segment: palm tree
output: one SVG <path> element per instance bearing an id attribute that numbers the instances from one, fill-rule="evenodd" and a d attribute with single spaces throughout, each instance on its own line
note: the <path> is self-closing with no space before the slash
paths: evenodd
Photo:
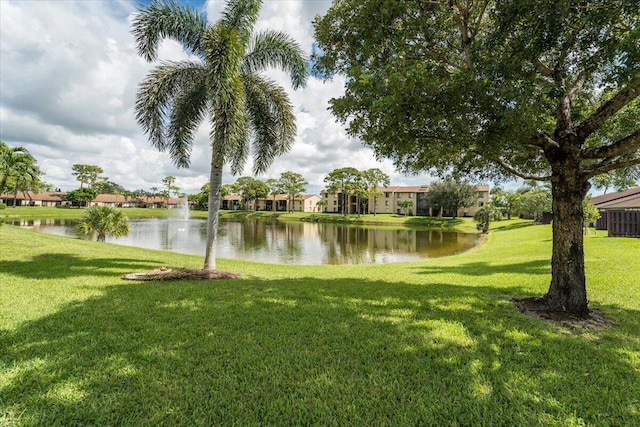
<path id="1" fill-rule="evenodd" d="M 128 218 L 120 211 L 114 208 L 106 206 L 94 206 L 86 209 L 77 227 L 79 231 L 85 234 L 97 233 L 97 241 L 104 242 L 107 236 L 121 237 L 129 234 L 129 225 Z"/>
<path id="2" fill-rule="evenodd" d="M 156 60 L 158 47 L 162 39 L 169 38 L 182 43 L 184 50 L 193 55 L 193 59 L 179 62 L 163 62 L 152 70 L 139 87 L 135 108 L 137 121 L 148 135 L 152 145 L 163 151 L 167 150 L 177 167 L 188 167 L 194 132 L 206 117 L 210 126 L 211 162 L 206 254 L 204 270 L 214 270 L 218 217 L 223 165 L 229 163 L 234 174 L 240 173 L 252 147 L 255 174 L 264 172 L 276 157 L 285 153 L 290 149 L 296 133 L 295 119 L 292 106 L 284 89 L 258 73 L 269 67 L 278 67 L 290 73 L 293 88 L 299 88 L 305 83 L 307 75 L 307 63 L 298 44 L 282 32 L 266 31 L 251 35 L 263 0 L 228 0 L 219 20 L 209 25 L 202 13 L 167 2 L 153 0 L 149 6 L 142 7 L 131 25 L 139 54 L 150 62 Z"/>
<path id="3" fill-rule="evenodd" d="M 0 195 L 5 191 L 9 180 L 19 178 L 21 170 L 25 169 L 30 165 L 34 165 L 36 162 L 35 158 L 23 147 L 15 147 L 11 148 L 0 140 Z"/>
<path id="4" fill-rule="evenodd" d="M 14 194 L 13 207 L 16 208 L 17 195 L 20 190 L 24 193 L 29 190 L 35 191 L 39 191 L 43 185 L 42 181 L 39 178 L 44 174 L 37 165 L 36 159 L 29 154 L 20 156 L 20 161 L 15 164 L 13 168 Z"/>

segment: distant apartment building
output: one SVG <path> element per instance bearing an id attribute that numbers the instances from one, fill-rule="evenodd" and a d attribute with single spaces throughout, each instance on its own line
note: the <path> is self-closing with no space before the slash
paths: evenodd
<path id="1" fill-rule="evenodd" d="M 326 205 L 323 212 L 343 213 L 343 203 L 347 203 L 344 212 L 348 214 L 360 213 L 365 214 L 381 213 L 396 214 L 405 213 L 402 201 L 412 202 L 406 213 L 412 215 L 427 216 L 453 216 L 454 212 L 443 210 L 438 206 L 429 206 L 425 197 L 429 190 L 428 184 L 422 186 L 401 186 L 381 187 L 377 188 L 380 193 L 378 197 L 367 199 L 361 199 L 352 195 L 344 198 L 341 191 L 333 193 L 326 191 L 322 191 L 322 199 Z M 476 200 L 473 206 L 459 209 L 455 216 L 474 216 L 478 209 L 484 206 L 489 200 L 489 185 L 479 185 Z"/>
<path id="2" fill-rule="evenodd" d="M 284 194 L 278 194 L 255 200 L 246 201 L 245 209 L 250 210 L 262 211 L 285 212 L 289 211 L 298 212 L 306 212 L 310 213 L 322 211 L 317 205 L 322 199 L 316 195 L 300 195 L 290 200 L 289 196 Z M 242 198 L 238 195 L 228 195 L 223 198 L 222 205 L 222 209 L 229 210 L 235 210 L 242 209 Z M 291 208 L 288 207 L 291 202 Z"/>

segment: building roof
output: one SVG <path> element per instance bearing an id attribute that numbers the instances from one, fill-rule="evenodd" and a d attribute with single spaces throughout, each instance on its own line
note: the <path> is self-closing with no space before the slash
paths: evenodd
<path id="1" fill-rule="evenodd" d="M 96 198 L 92 200 L 92 202 L 103 203 L 114 203 L 139 202 L 151 204 L 152 203 L 163 203 L 167 202 L 169 205 L 178 204 L 180 203 L 180 199 L 172 198 L 167 199 L 163 197 L 157 196 L 150 197 L 146 196 L 129 196 L 109 194 L 98 194 Z M 19 191 L 17 195 L 18 199 L 35 201 L 56 202 L 66 201 L 66 192 L 51 192 L 35 193 L 31 191 Z M 15 194 L 4 192 L 0 198 L 13 200 Z"/>
<path id="2" fill-rule="evenodd" d="M 46 201 L 57 202 L 66 200 L 66 192 L 51 192 L 35 193 L 31 191 L 18 191 L 17 196 L 18 199 L 37 201 Z M 0 198 L 5 199 L 14 199 L 14 193 L 12 192 L 10 193 L 4 192 Z"/>
<path id="3" fill-rule="evenodd" d="M 619 209 L 640 208 L 640 187 L 637 187 L 614 193 L 593 197 L 591 201 L 598 209 Z"/>

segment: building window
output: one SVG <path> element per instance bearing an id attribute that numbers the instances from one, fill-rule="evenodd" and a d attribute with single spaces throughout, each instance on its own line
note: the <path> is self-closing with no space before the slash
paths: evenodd
<path id="1" fill-rule="evenodd" d="M 385 206 L 389 206 L 389 201 L 387 201 L 389 200 L 385 201 Z"/>
<path id="2" fill-rule="evenodd" d="M 390 193 L 385 193 L 385 198 L 389 198 L 390 197 Z"/>
<path id="3" fill-rule="evenodd" d="M 398 193 L 397 196 L 398 199 L 402 198 L 402 193 Z"/>
<path id="4" fill-rule="evenodd" d="M 413 198 L 413 193 L 409 193 L 408 196 L 408 198 Z"/>

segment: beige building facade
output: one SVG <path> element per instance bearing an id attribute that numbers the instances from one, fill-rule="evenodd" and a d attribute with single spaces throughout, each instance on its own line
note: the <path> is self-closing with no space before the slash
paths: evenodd
<path id="1" fill-rule="evenodd" d="M 394 214 L 403 214 L 425 216 L 453 216 L 454 212 L 442 211 L 438 206 L 428 206 L 425 196 L 429 189 L 429 185 L 421 186 L 394 186 L 377 188 L 381 195 L 375 198 L 365 199 L 360 199 L 355 196 L 344 197 L 341 192 L 336 193 L 322 192 L 322 199 L 326 205 L 323 212 L 336 213 L 343 213 L 342 204 L 346 203 L 345 213 L 350 214 L 359 213 L 363 214 L 367 213 Z M 477 210 L 489 202 L 489 185 L 479 185 L 476 200 L 473 206 L 459 209 L 455 216 L 474 216 Z M 406 203 L 410 206 L 405 207 Z"/>
<path id="2" fill-rule="evenodd" d="M 265 198 L 260 198 L 254 201 L 247 201 L 245 209 L 250 210 L 262 211 L 285 212 L 289 211 L 298 212 L 305 212 L 310 213 L 323 211 L 317 204 L 322 200 L 318 195 L 299 195 L 291 201 L 288 195 L 282 194 L 268 196 Z M 242 198 L 237 195 L 228 195 L 223 198 L 222 209 L 231 210 L 235 210 L 242 209 Z M 292 203 L 291 208 L 289 208 L 289 203 Z"/>

